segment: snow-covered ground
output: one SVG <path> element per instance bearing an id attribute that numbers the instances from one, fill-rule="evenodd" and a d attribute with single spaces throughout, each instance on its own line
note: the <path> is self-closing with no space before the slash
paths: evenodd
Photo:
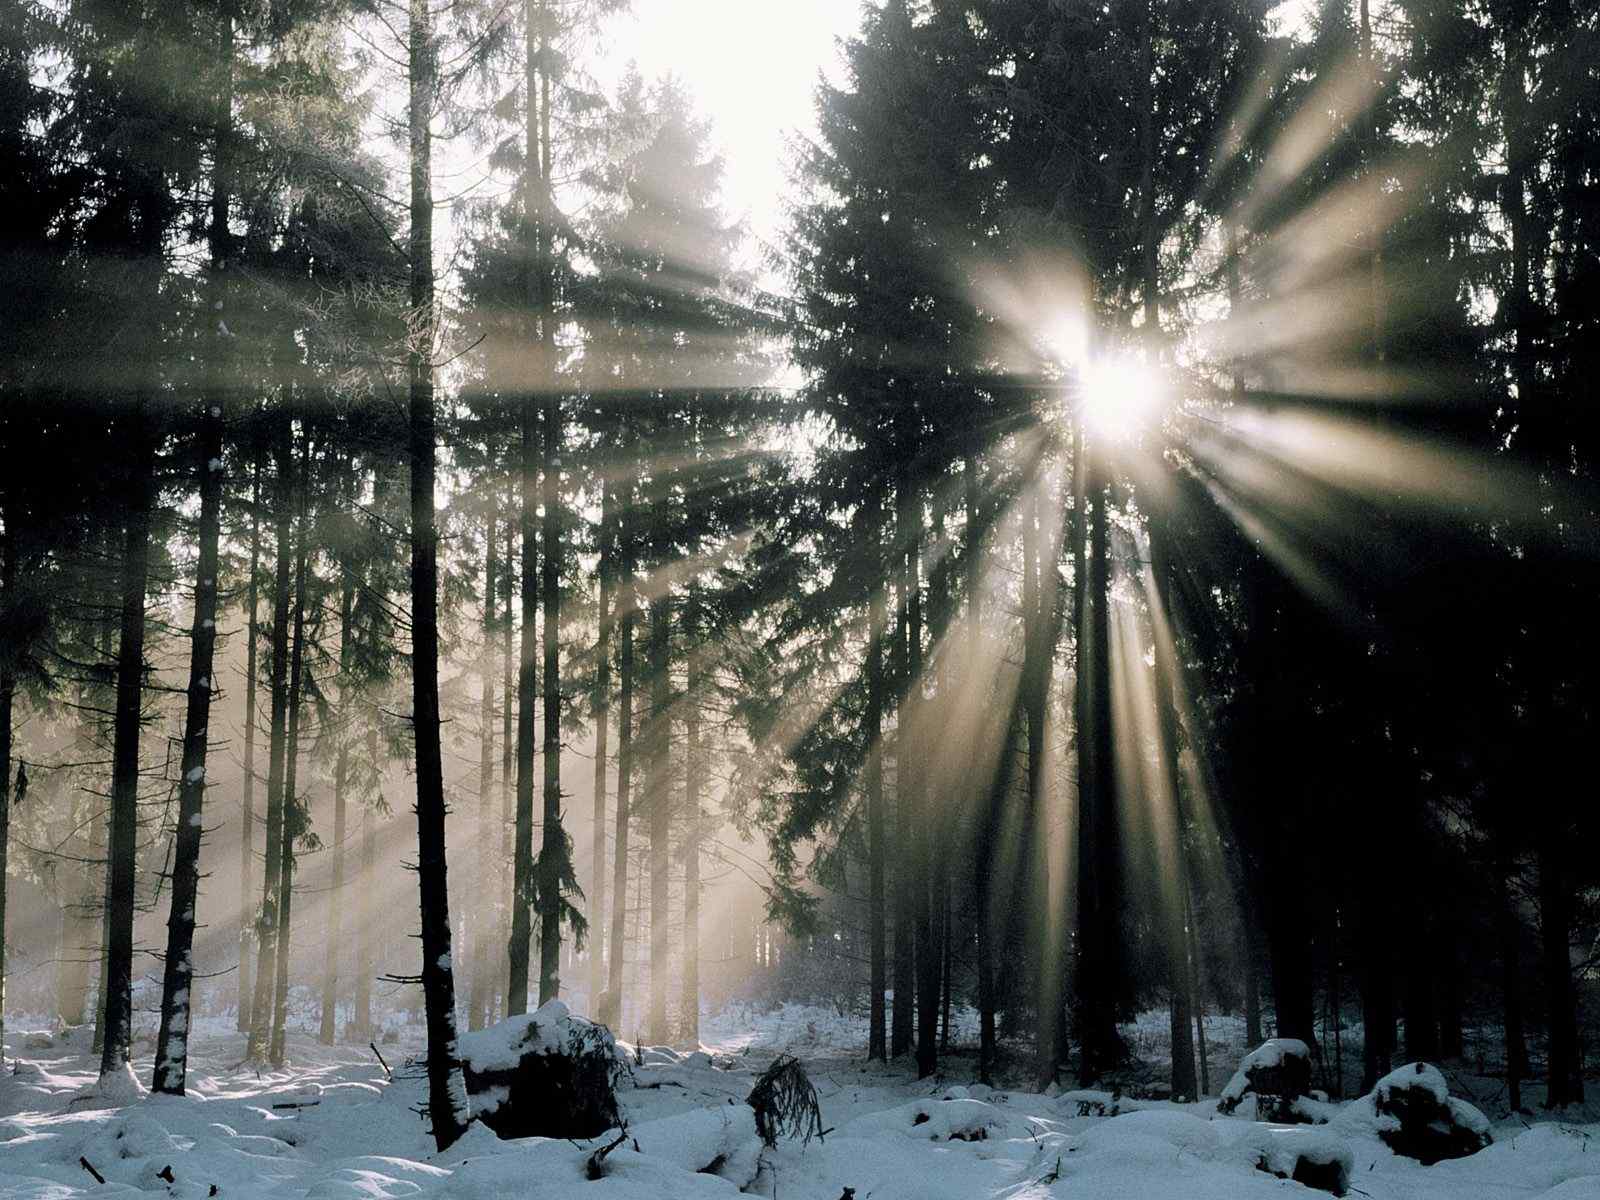
<path id="1" fill-rule="evenodd" d="M 393 1082 L 367 1047 L 325 1048 L 300 1031 L 290 1033 L 291 1068 L 262 1074 L 241 1066 L 244 1040 L 220 1019 L 196 1022 L 188 1098 L 93 1094 L 94 1063 L 80 1034 L 44 1046 L 25 1018 L 7 1021 L 6 1067 L 0 1078 L 0 1196 L 41 1200 L 137 1193 L 228 1200 L 264 1197 L 370 1200 L 404 1197 L 661 1200 L 757 1194 L 799 1200 L 906 1200 L 1038 1200 L 1042 1198 L 1227 1200 L 1319 1194 L 1256 1169 L 1259 1161 L 1291 1162 L 1296 1151 L 1349 1156 L 1353 1194 L 1401 1200 L 1600 1200 L 1600 1125 L 1514 1119 L 1494 1123 L 1494 1144 L 1472 1157 L 1425 1167 L 1392 1154 L 1374 1134 L 1371 1114 L 1359 1102 L 1331 1107 L 1331 1124 L 1308 1129 L 1257 1125 L 1248 1102 L 1233 1117 L 1218 1116 L 1215 1101 L 1175 1104 L 989 1090 L 964 1077 L 971 1059 L 953 1059 L 949 1077 L 919 1084 L 905 1071 L 860 1062 L 860 1022 L 823 1009 L 789 1006 L 768 1012 L 737 1008 L 705 1018 L 703 1055 L 650 1049 L 624 1082 L 621 1100 L 631 1136 L 607 1158 L 603 1178 L 589 1181 L 584 1165 L 596 1144 L 542 1139 L 502 1142 L 480 1126 L 444 1155 L 436 1155 L 417 1109 L 426 1094 L 419 1069 L 420 1030 L 402 1029 L 399 1043 L 380 1047 L 396 1073 Z M 763 1151 L 745 1100 L 757 1074 L 783 1049 L 805 1060 L 820 1097 L 825 1139 Z M 1219 1032 L 1213 1087 L 1238 1065 L 1240 1054 Z M 136 1062 L 136 1076 L 148 1082 L 148 1058 Z"/>

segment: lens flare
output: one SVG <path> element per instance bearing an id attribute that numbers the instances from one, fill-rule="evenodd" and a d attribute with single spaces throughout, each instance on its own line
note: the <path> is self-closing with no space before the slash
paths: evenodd
<path id="1" fill-rule="evenodd" d="M 1170 388 L 1163 374 L 1138 358 L 1119 353 L 1092 358 L 1080 370 L 1079 397 L 1085 426 L 1092 432 L 1109 440 L 1129 441 L 1158 420 L 1169 399 Z"/>

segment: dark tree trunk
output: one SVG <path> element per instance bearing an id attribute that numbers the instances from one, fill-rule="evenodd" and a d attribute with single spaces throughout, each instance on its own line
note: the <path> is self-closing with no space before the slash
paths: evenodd
<path id="1" fill-rule="evenodd" d="M 1167 828 L 1157 840 L 1157 853 L 1171 860 L 1159 862 L 1164 891 L 1162 895 L 1172 1051 L 1172 1097 L 1193 1099 L 1199 1094 L 1194 1062 L 1192 978 L 1188 916 L 1189 874 L 1185 838 L 1185 812 L 1180 754 L 1180 724 L 1175 689 L 1179 675 L 1176 644 L 1171 631 L 1171 590 L 1167 585 L 1170 569 L 1164 529 L 1159 517 L 1150 517 L 1150 596 L 1155 670 L 1154 683 L 1166 795 L 1160 799 L 1167 809 L 1157 818 Z"/>
<path id="2" fill-rule="evenodd" d="M 104 1030 L 101 1065 L 102 1076 L 119 1069 L 130 1057 L 132 1030 L 132 975 L 140 737 L 144 664 L 145 600 L 149 567 L 154 445 L 144 400 L 140 400 L 129 422 L 128 438 L 131 472 L 121 565 L 121 609 L 114 728 L 112 793 L 108 852 L 107 931 L 104 977 Z"/>
<path id="3" fill-rule="evenodd" d="M 1566 861 L 1570 833 L 1554 812 L 1540 818 L 1537 849 L 1538 863 L 1538 897 L 1544 983 L 1547 1005 L 1548 1051 L 1546 1085 L 1546 1107 L 1553 1109 L 1583 1102 L 1582 1055 L 1578 1033 L 1577 1000 L 1571 952 L 1573 921 L 1573 894 Z M 1559 805 L 1553 797 L 1559 789 L 1551 787 L 1546 807 L 1555 808 Z"/>
<path id="4" fill-rule="evenodd" d="M 1498 900 L 1496 922 L 1501 972 L 1505 1069 L 1509 1108 L 1513 1113 L 1523 1110 L 1522 1083 L 1530 1075 L 1524 1028 L 1521 952 L 1522 931 L 1510 883 L 1516 865 L 1508 853 L 1498 865 Z"/>
<path id="5" fill-rule="evenodd" d="M 869 637 L 866 666 L 868 694 L 864 719 L 867 750 L 864 781 L 867 811 L 869 870 L 870 1011 L 869 1060 L 888 1061 L 885 991 L 887 986 L 886 903 L 886 821 L 883 786 L 882 720 L 886 698 L 883 651 L 887 623 L 881 549 L 883 507 L 880 499 L 874 502 L 869 535 L 871 550 L 869 613 Z"/>
<path id="6" fill-rule="evenodd" d="M 479 804 L 477 818 L 477 884 L 482 889 L 493 879 L 497 843 L 495 809 L 495 693 L 498 683 L 494 657 L 497 634 L 496 607 L 498 584 L 496 550 L 497 511 L 491 498 L 485 522 L 485 554 L 483 608 L 483 643 L 479 660 L 480 708 Z M 483 1029 L 491 1020 L 493 978 L 492 971 L 497 959 L 492 943 L 497 939 L 491 912 L 481 906 L 472 913 L 472 936 L 469 963 L 472 972 L 468 1014 L 469 1030 Z"/>
<path id="7" fill-rule="evenodd" d="M 521 436 L 521 469 L 523 473 L 520 518 L 521 546 L 521 622 L 517 690 L 516 805 L 514 827 L 509 976 L 506 1010 L 509 1016 L 524 1013 L 527 1008 L 532 930 L 531 916 L 534 900 L 533 815 L 537 666 L 537 499 L 536 424 L 531 402 L 523 407 Z"/>
<path id="8" fill-rule="evenodd" d="M 347 794 L 349 770 L 348 736 L 341 732 L 335 755 L 333 788 L 334 816 L 332 873 L 329 902 L 329 926 L 325 950 L 319 1038 L 324 1045 L 334 1045 L 338 1036 L 339 963 L 343 940 L 343 915 L 345 904 L 345 847 L 347 832 Z M 347 721 L 355 700 L 351 678 L 353 649 L 351 623 L 354 598 L 354 580 L 348 570 L 342 570 L 340 604 L 339 698 L 343 717 Z"/>
<path id="9" fill-rule="evenodd" d="M 532 932 L 532 909 L 537 900 L 533 840 L 534 769 L 535 762 L 539 587 L 538 537 L 539 473 L 541 452 L 536 394 L 530 394 L 523 400 L 520 423 L 521 634 L 518 677 L 517 792 L 514 843 L 511 934 L 507 1015 L 522 1014 L 527 1008 Z M 524 69 L 525 118 L 521 237 L 528 267 L 527 298 L 533 320 L 538 321 L 543 288 L 539 214 L 542 208 L 539 171 L 542 162 L 538 118 L 538 66 L 541 5 L 538 0 L 527 0 L 524 9 L 525 58 Z M 545 346 L 543 328 L 537 325 L 530 331 L 542 353 Z M 534 366 L 535 378 L 550 365 L 541 358 Z"/>
<path id="10" fill-rule="evenodd" d="M 507 515 L 504 532 L 502 569 L 500 575 L 501 597 L 501 802 L 501 850 L 495 879 L 498 897 L 499 939 L 496 978 L 503 981 L 509 978 L 509 946 L 511 937 L 513 877 L 518 786 L 518 692 L 520 668 L 514 611 L 519 557 L 517 553 L 518 487 L 515 471 L 508 474 L 504 510 Z M 497 1005 L 497 1012 L 509 1015 L 508 1005 Z"/>
<path id="11" fill-rule="evenodd" d="M 251 1026 L 251 1008 L 254 990 L 251 879 L 253 872 L 253 848 L 255 784 L 255 738 L 257 717 L 259 572 L 260 549 L 261 461 L 258 453 L 252 467 L 250 562 L 247 592 L 245 715 L 241 815 L 239 933 L 239 970 L 237 1004 L 237 1030 L 247 1033 Z"/>
<path id="12" fill-rule="evenodd" d="M 691 581 L 687 592 L 684 628 L 688 666 L 684 712 L 685 753 L 684 908 L 682 947 L 680 1028 L 683 1042 L 698 1049 L 700 984 L 699 944 L 700 932 L 700 850 L 702 839 L 701 798 L 705 790 L 707 770 L 703 741 L 701 708 L 707 684 L 704 635 L 698 585 Z"/>
<path id="13" fill-rule="evenodd" d="M 610 997 L 612 1012 L 608 1014 L 620 1028 L 622 1018 L 624 974 L 627 941 L 628 861 L 631 824 L 631 799 L 633 739 L 634 646 L 637 617 L 637 598 L 632 576 L 632 556 L 625 550 L 619 557 L 621 588 L 618 599 L 620 605 L 618 660 L 619 688 L 618 711 L 618 770 L 613 861 L 611 922 L 607 993 Z M 629 518 L 625 512 L 621 519 L 625 524 Z"/>
<path id="14" fill-rule="evenodd" d="M 301 713 L 305 687 L 305 626 L 308 524 L 307 504 L 310 481 L 310 444 L 303 441 L 302 468 L 297 478 L 298 512 L 296 534 L 293 623 L 283 793 L 282 839 L 277 912 L 277 945 L 269 1058 L 272 1065 L 279 1068 L 286 1064 L 286 1030 L 292 926 L 292 902 L 296 864 L 295 845 L 307 824 L 298 794 L 298 775 Z"/>
<path id="15" fill-rule="evenodd" d="M 152 1091 L 182 1096 L 185 1086 L 194 966 L 192 955 L 200 877 L 199 864 L 206 783 L 209 720 L 213 690 L 218 594 L 218 552 L 223 481 L 223 395 L 219 387 L 206 402 L 196 451 L 200 505 L 197 572 L 191 639 L 191 654 L 176 834 L 172 861 L 171 900 L 160 1019 Z M 224 17 L 226 62 L 232 59 L 231 18 Z M 218 235 L 213 231 L 213 270 L 223 269 Z M 224 197 L 222 221 L 227 217 Z"/>
<path id="16" fill-rule="evenodd" d="M 471 1120 L 464 1077 L 456 1057 L 457 1033 L 448 895 L 438 678 L 438 538 L 434 509 L 435 467 L 435 405 L 431 351 L 434 305 L 430 120 L 438 95 L 429 0 L 411 0 L 409 28 L 410 222 L 408 253 L 410 261 L 410 303 L 423 331 L 414 339 L 409 356 L 409 452 L 411 472 L 411 570 L 413 709 L 417 789 L 418 871 L 422 952 L 421 974 L 427 1031 L 428 1110 L 437 1149 L 442 1152 L 461 1137 Z"/>
<path id="17" fill-rule="evenodd" d="M 12 786 L 13 712 L 16 683 L 16 671 L 11 647 L 0 647 L 0 1046 L 4 1043 L 6 935 L 7 866 L 9 851 L 9 831 L 13 798 Z M 5 613 L 15 601 L 18 573 L 17 563 L 18 539 L 14 530 L 8 529 L 0 538 L 0 613 Z"/>
<path id="18" fill-rule="evenodd" d="M 363 806 L 362 819 L 361 867 L 362 886 L 356 889 L 357 936 L 354 1023 L 355 1038 L 371 1038 L 375 1032 L 372 1017 L 371 1000 L 374 971 L 374 943 L 376 936 L 377 910 L 370 900 L 371 885 L 377 878 L 376 803 L 370 800 Z M 375 769 L 381 769 L 377 745 L 377 731 L 374 724 L 367 731 L 367 759 Z"/>
<path id="19" fill-rule="evenodd" d="M 262 903 L 257 938 L 257 961 L 247 1054 L 250 1062 L 265 1062 L 271 1033 L 273 992 L 278 936 L 278 895 L 283 856 L 285 754 L 289 700 L 288 678 L 293 526 L 294 466 L 291 441 L 292 416 L 286 412 L 279 417 L 275 447 L 274 525 L 275 553 L 273 621 L 270 654 L 270 721 Z"/>
<path id="20" fill-rule="evenodd" d="M 903 481 L 900 525 L 904 554 L 904 587 L 907 597 L 903 736 L 908 753 L 901 761 L 902 786 L 906 789 L 905 805 L 913 825 L 906 848 L 912 898 L 911 916 L 914 930 L 916 978 L 916 1058 L 919 1078 L 928 1078 L 937 1071 L 937 1024 L 940 996 L 939 946 L 933 909 L 934 843 L 932 824 L 927 813 L 929 790 L 923 769 L 926 747 L 923 725 L 927 707 L 923 699 L 923 611 L 919 556 L 922 544 L 922 500 L 919 493 Z"/>
<path id="21" fill-rule="evenodd" d="M 1042 580 L 1045 569 L 1040 542 L 1040 507 L 1038 490 L 1042 485 L 1035 460 L 1033 478 L 1027 483 L 1031 493 L 1023 519 L 1022 558 L 1023 660 L 1019 684 L 1021 709 L 1026 725 L 1025 781 L 1027 798 L 1027 910 L 1031 917 L 1030 942 L 1034 948 L 1033 967 L 1035 1011 L 1035 1077 L 1040 1091 L 1055 1080 L 1059 1048 L 1055 1045 L 1059 978 L 1052 938 L 1055 927 L 1050 899 L 1049 822 L 1045 809 L 1044 768 L 1046 759 L 1048 670 L 1044 662 L 1046 641 Z"/>
<path id="22" fill-rule="evenodd" d="M 647 803 L 650 837 L 650 973 L 649 1008 L 646 1025 L 651 1041 L 662 1045 L 672 1041 L 667 1015 L 667 978 L 670 968 L 670 878 L 671 788 L 670 759 L 671 707 L 670 648 L 671 627 L 670 592 L 652 598 L 649 609 L 648 669 L 650 689 L 650 713 L 647 728 Z"/>
<path id="23" fill-rule="evenodd" d="M 1366 1092 L 1391 1069 L 1395 1046 L 1395 1009 L 1393 979 L 1393 959 L 1390 935 L 1392 912 L 1386 896 L 1370 880 L 1359 896 L 1356 918 L 1360 965 L 1360 985 L 1364 1031 L 1362 1091 Z"/>
<path id="24" fill-rule="evenodd" d="M 597 1017 L 599 997 L 605 986 L 605 948 L 608 932 L 606 916 L 607 776 L 609 765 L 609 742 L 611 667 L 612 577 L 612 532 L 614 524 L 611 488 L 602 476 L 600 503 L 596 674 L 592 716 L 596 739 L 593 781 L 593 823 L 589 902 L 589 968 L 590 1014 Z"/>
<path id="25" fill-rule="evenodd" d="M 1111 683 L 1109 527 L 1107 508 L 1110 491 L 1101 475 L 1099 450 L 1082 442 L 1085 459 L 1085 496 L 1093 506 L 1088 518 L 1087 588 L 1083 603 L 1087 624 L 1080 632 L 1079 671 L 1084 674 L 1079 745 L 1080 804 L 1078 857 L 1080 945 L 1077 991 L 1080 1046 L 1079 1079 L 1084 1086 L 1092 1085 L 1124 1058 L 1124 1048 L 1117 1027 L 1117 990 L 1122 979 L 1120 843 L 1111 722 Z"/>

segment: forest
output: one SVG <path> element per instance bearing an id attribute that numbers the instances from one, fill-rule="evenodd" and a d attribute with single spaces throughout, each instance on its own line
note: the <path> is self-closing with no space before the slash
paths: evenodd
<path id="1" fill-rule="evenodd" d="M 713 1189 L 805 1197 L 1253 1196 L 1284 1184 L 1400 1198 L 1600 1195 L 1600 1170 L 1582 1157 L 1600 1131 L 1600 806 L 1580 752 L 1600 727 L 1600 83 L 1600 4 L 1569 0 L 862 0 L 806 73 L 806 122 L 763 148 L 787 183 L 754 214 L 728 201 L 738 112 L 703 105 L 696 76 L 621 59 L 617 31 L 651 10 L 724 58 L 777 62 L 782 45 L 719 40 L 715 0 L 0 0 L 0 1065 L 0 1194 L 64 1197 L 120 1183 L 175 1196 L 703 1196 Z M 1433 1103 L 1464 1149 L 1409 1151 L 1414 1104 Z"/>

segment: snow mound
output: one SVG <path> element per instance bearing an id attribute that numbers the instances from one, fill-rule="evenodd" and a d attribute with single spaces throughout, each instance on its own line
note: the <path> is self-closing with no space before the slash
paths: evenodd
<path id="1" fill-rule="evenodd" d="M 1281 1179 L 1287 1179 L 1340 1196 L 1347 1193 L 1355 1163 L 1354 1152 L 1342 1137 L 1323 1128 L 1255 1126 L 1235 1145 L 1241 1156 L 1258 1170 Z"/>
<path id="2" fill-rule="evenodd" d="M 463 1035 L 458 1040 L 459 1052 L 464 1068 L 480 1073 L 516 1068 L 526 1054 L 569 1053 L 574 1038 L 595 1027 L 586 1022 L 580 1022 L 586 1029 L 580 1032 L 566 1005 L 559 1000 L 551 1000 L 532 1013 L 509 1017 L 487 1028 Z"/>
<path id="3" fill-rule="evenodd" d="M 624 1066 L 611 1033 L 603 1026 L 572 1015 L 565 1004 L 554 999 L 532 1013 L 513 1017 L 459 1038 L 458 1046 L 474 1114 L 504 1139 L 536 1136 L 580 1138 L 595 1136 L 620 1124 L 615 1088 Z"/>
<path id="4" fill-rule="evenodd" d="M 1217 1108 L 1222 1114 L 1232 1114 L 1247 1095 L 1256 1095 L 1258 1119 L 1294 1120 L 1293 1102 L 1308 1092 L 1311 1075 L 1311 1052 L 1306 1043 L 1298 1039 L 1278 1038 L 1268 1040 L 1245 1057 L 1221 1093 Z M 1262 1103 L 1270 1097 L 1271 1103 Z"/>
<path id="5" fill-rule="evenodd" d="M 1356 1101 L 1338 1119 L 1341 1124 L 1366 1126 L 1397 1154 L 1413 1158 L 1426 1165 L 1472 1155 L 1493 1142 L 1488 1118 L 1472 1104 L 1450 1095 L 1448 1085 L 1442 1073 L 1429 1063 L 1417 1062 L 1399 1068 L 1379 1080 L 1372 1092 Z"/>
<path id="6" fill-rule="evenodd" d="M 1142 1106 L 1117 1093 L 1091 1089 L 1077 1089 L 1061 1093 L 1056 1101 L 1065 1116 L 1091 1117 L 1114 1117 L 1139 1110 Z"/>
<path id="7" fill-rule="evenodd" d="M 978 1142 L 1004 1136 L 1010 1122 L 995 1106 L 980 1100 L 962 1098 L 947 1100 L 924 1100 L 901 1105 L 868 1115 L 851 1122 L 840 1131 L 842 1136 L 868 1138 L 887 1133 L 897 1133 L 911 1138 L 945 1142 L 949 1141 Z"/>
<path id="8" fill-rule="evenodd" d="M 669 1163 L 689 1173 L 713 1173 L 743 1149 L 760 1150 L 753 1110 L 746 1105 L 734 1105 L 712 1108 L 702 1108 L 644 1123 L 630 1130 L 632 1141 L 642 1153 L 660 1162 Z"/>
<path id="9" fill-rule="evenodd" d="M 74 1106 L 94 1106 L 106 1108 L 122 1107 L 137 1102 L 147 1094 L 147 1090 L 137 1077 L 130 1062 L 123 1062 L 120 1066 L 103 1074 L 77 1091 L 70 1102 Z"/>

